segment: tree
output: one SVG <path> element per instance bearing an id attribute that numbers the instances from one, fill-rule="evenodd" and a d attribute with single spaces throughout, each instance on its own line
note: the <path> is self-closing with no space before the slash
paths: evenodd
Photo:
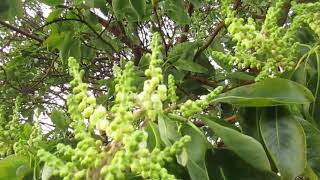
<path id="1" fill-rule="evenodd" d="M 320 112 L 319 108 L 320 62 L 320 2 L 311 0 L 278 0 L 274 1 L 226 0 L 216 1 L 198 0 L 29 0 L 1 0 L 0 7 L 0 155 L 0 179 L 151 179 L 213 180 L 218 179 L 276 179 L 291 180 L 304 179 L 317 180 L 320 176 Z"/>

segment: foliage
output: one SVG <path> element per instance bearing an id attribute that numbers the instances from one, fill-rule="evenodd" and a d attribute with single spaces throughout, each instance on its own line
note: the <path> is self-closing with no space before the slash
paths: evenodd
<path id="1" fill-rule="evenodd" d="M 320 178 L 320 112 L 319 108 L 320 64 L 320 20 L 320 3 L 312 0 L 279 0 L 275 1 L 225 0 L 217 1 L 197 0 L 63 0 L 2 0 L 0 7 L 0 179 L 103 179 L 107 180 L 122 179 L 184 179 L 188 180 L 237 179 L 295 180 L 300 179 L 316 180 Z"/>

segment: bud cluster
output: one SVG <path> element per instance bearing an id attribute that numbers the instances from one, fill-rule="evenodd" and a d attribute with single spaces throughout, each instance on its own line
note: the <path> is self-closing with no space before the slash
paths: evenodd
<path id="1" fill-rule="evenodd" d="M 55 169 L 55 174 L 59 175 L 65 179 L 83 179 L 88 172 L 90 172 L 90 168 L 97 168 L 100 164 L 103 157 L 103 152 L 101 152 L 101 147 L 102 143 L 101 140 L 97 140 L 91 136 L 91 132 L 94 126 L 100 119 L 104 120 L 106 115 L 106 111 L 104 107 L 96 105 L 96 100 L 94 96 L 90 96 L 87 91 L 88 85 L 82 82 L 82 78 L 84 71 L 79 69 L 79 65 L 75 59 L 71 57 L 68 62 L 70 74 L 73 78 L 70 84 L 72 88 L 72 94 L 68 96 L 67 103 L 68 107 L 68 111 L 72 120 L 71 126 L 74 130 L 75 137 L 78 141 L 77 146 L 74 148 L 68 145 L 62 144 L 61 143 L 57 145 L 57 152 L 64 157 L 64 160 L 42 149 L 38 150 L 38 157 L 47 163 Z M 90 123 L 90 127 L 88 129 L 84 119 L 89 119 Z M 66 163 L 63 161 L 68 160 Z"/>
<path id="2" fill-rule="evenodd" d="M 0 107 L 0 120 L 1 124 L 0 129 L 0 157 L 4 157 L 15 153 L 17 149 L 15 147 L 20 146 L 20 147 L 26 144 L 26 140 L 21 138 L 21 133 L 23 126 L 20 125 L 19 118 L 19 112 L 21 104 L 21 99 L 22 98 L 18 97 L 16 99 L 14 108 L 11 116 L 7 117 L 5 115 L 4 107 Z M 22 150 L 25 148 L 18 148 L 18 150 Z M 10 119 L 9 121 L 6 119 Z"/>
<path id="3" fill-rule="evenodd" d="M 208 107 L 210 103 L 214 100 L 214 98 L 222 92 L 223 88 L 222 86 L 219 86 L 216 88 L 207 95 L 202 99 L 199 99 L 195 101 L 189 100 L 188 100 L 183 104 L 181 105 L 180 110 L 180 111 L 184 117 L 189 117 L 197 113 L 199 113 L 201 112 Z"/>
<path id="4" fill-rule="evenodd" d="M 144 82 L 144 84 L 143 91 L 139 94 L 138 95 L 138 100 L 141 106 L 147 113 L 147 115 L 150 120 L 154 120 L 156 119 L 156 115 L 162 111 L 164 105 L 161 103 L 167 99 L 167 89 L 166 85 L 163 84 L 163 80 L 162 69 L 158 66 L 163 62 L 162 58 L 160 40 L 160 36 L 157 32 L 153 35 L 152 42 L 152 55 L 148 54 L 148 58 L 150 59 L 149 68 L 145 70 L 145 75 L 150 78 Z"/>
<path id="5" fill-rule="evenodd" d="M 306 15 L 298 8 L 293 8 L 297 15 L 293 18 L 291 23 L 288 28 L 279 24 L 282 17 L 282 9 L 287 1 L 285 0 L 278 0 L 274 6 L 270 7 L 267 13 L 265 21 L 260 30 L 252 18 L 248 18 L 246 22 L 243 18 L 236 17 L 236 11 L 231 9 L 228 1 L 224 1 L 222 7 L 223 11 L 226 16 L 225 22 L 228 27 L 228 31 L 233 41 L 236 42 L 236 46 L 234 54 L 230 55 L 226 55 L 220 52 L 212 52 L 212 57 L 224 61 L 232 65 L 237 65 L 239 69 L 246 68 L 254 68 L 260 71 L 256 78 L 257 81 L 265 78 L 278 76 L 280 74 L 284 71 L 288 71 L 292 69 L 299 58 L 296 51 L 300 48 L 297 45 L 298 41 L 294 41 L 293 34 L 297 32 L 298 29 L 303 21 L 313 27 L 318 27 L 318 22 L 315 14 L 310 14 Z M 301 15 L 309 17 L 302 20 Z M 318 3 L 313 3 L 314 7 Z M 303 6 L 312 6 L 310 5 L 300 5 Z"/>

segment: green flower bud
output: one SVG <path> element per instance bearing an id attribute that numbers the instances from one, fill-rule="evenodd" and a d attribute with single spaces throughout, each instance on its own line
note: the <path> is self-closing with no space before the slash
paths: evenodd
<path id="1" fill-rule="evenodd" d="M 90 117 L 94 110 L 95 109 L 91 106 L 87 107 L 83 112 L 82 115 L 86 118 Z"/>

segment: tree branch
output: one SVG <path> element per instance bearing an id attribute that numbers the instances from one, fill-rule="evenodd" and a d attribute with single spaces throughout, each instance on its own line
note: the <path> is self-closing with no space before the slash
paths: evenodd
<path id="1" fill-rule="evenodd" d="M 158 7 L 153 7 L 153 11 L 155 16 L 156 21 L 158 25 L 158 30 L 162 40 L 165 47 L 165 52 L 167 57 L 168 50 L 168 46 L 165 40 L 164 33 L 162 32 L 160 19 L 156 8 Z"/>
<path id="2" fill-rule="evenodd" d="M 101 25 L 106 28 L 106 30 L 112 34 L 116 37 L 128 47 L 133 50 L 132 51 L 134 56 L 134 64 L 137 65 L 138 65 L 141 57 L 142 57 L 144 50 L 140 45 L 136 45 L 123 31 L 122 28 L 121 30 L 122 25 L 119 21 L 120 24 L 117 24 L 120 26 L 110 26 L 111 21 L 108 21 L 103 18 L 92 12 L 93 15 L 95 15 Z"/>
<path id="3" fill-rule="evenodd" d="M 3 26 L 15 31 L 21 34 L 26 36 L 27 37 L 37 41 L 40 43 L 44 42 L 43 41 L 43 40 L 36 36 L 25 31 L 20 29 L 5 22 L 0 20 L 0 24 Z"/>
<path id="4" fill-rule="evenodd" d="M 220 22 L 216 25 L 214 29 L 210 34 L 206 41 L 203 45 L 203 46 L 199 48 L 194 57 L 194 60 L 198 58 L 201 53 L 208 48 L 213 41 L 214 39 L 218 34 L 223 27 L 224 27 L 225 23 L 223 22 L 224 21 Z"/>
<path id="5" fill-rule="evenodd" d="M 196 53 L 193 60 L 194 62 L 202 52 L 208 48 L 213 41 L 214 39 L 222 28 L 225 26 L 225 23 L 222 21 L 218 23 L 213 30 L 209 35 L 209 36 L 206 41 L 203 45 L 203 46 L 199 48 L 199 49 Z M 233 8 L 234 10 L 238 9 L 241 5 L 241 0 L 236 0 L 233 6 Z"/>

